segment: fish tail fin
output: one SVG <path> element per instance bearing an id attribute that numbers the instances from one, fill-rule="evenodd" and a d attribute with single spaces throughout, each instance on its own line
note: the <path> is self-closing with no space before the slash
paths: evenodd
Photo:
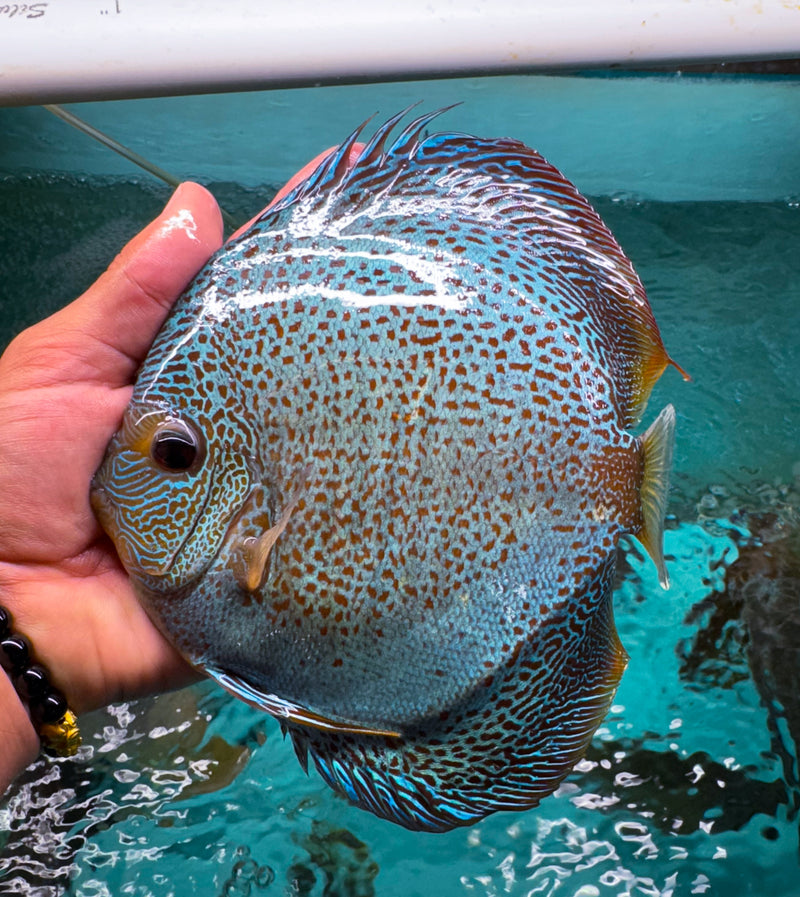
<path id="1" fill-rule="evenodd" d="M 674 446 L 675 412 L 672 405 L 667 405 L 639 440 L 644 456 L 644 471 L 640 494 L 643 523 L 637 537 L 656 565 L 661 586 L 666 589 L 670 586 L 663 554 L 663 540 L 664 522 L 669 490 L 669 478 Z"/>

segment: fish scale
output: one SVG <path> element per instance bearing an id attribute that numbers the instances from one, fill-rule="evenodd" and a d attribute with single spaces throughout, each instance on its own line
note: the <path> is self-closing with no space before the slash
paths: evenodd
<path id="1" fill-rule="evenodd" d="M 617 540 L 624 531 L 639 536 L 665 576 L 660 546 L 674 416 L 669 407 L 641 438 L 627 432 L 643 411 L 652 384 L 669 362 L 640 282 L 607 228 L 570 183 L 534 151 L 515 141 L 422 132 L 433 116 L 422 116 L 385 148 L 399 115 L 378 130 L 351 167 L 347 164 L 358 130 L 305 181 L 211 259 L 179 300 L 142 365 L 129 409 L 93 484 L 92 501 L 151 617 L 189 660 L 235 694 L 281 719 L 304 766 L 310 756 L 327 782 L 360 806 L 410 828 L 445 830 L 498 810 L 533 806 L 554 788 L 581 755 L 610 703 L 626 661 L 613 624 L 611 596 Z"/>

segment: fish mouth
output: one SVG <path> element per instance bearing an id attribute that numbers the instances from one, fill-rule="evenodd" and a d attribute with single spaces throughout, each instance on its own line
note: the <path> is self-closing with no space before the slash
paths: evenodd
<path id="1" fill-rule="evenodd" d="M 125 561 L 124 555 L 122 533 L 118 523 L 115 503 L 110 498 L 108 490 L 104 484 L 103 470 L 104 466 L 96 473 L 91 482 L 89 494 L 90 507 L 101 529 L 112 541 L 123 564 L 127 570 L 128 565 Z"/>

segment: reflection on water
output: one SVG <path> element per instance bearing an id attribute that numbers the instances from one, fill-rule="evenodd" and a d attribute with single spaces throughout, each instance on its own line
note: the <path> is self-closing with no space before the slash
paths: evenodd
<path id="1" fill-rule="evenodd" d="M 681 674 L 690 687 L 730 689 L 751 675 L 763 705 L 767 711 L 772 750 L 781 761 L 785 786 L 789 792 L 784 801 L 790 803 L 790 817 L 796 819 L 800 810 L 800 782 L 798 778 L 798 758 L 800 754 L 800 511 L 800 503 L 789 502 L 746 518 L 750 534 L 740 547 L 739 556 L 726 572 L 725 590 L 701 602 L 692 609 L 687 621 L 697 628 L 689 644 L 678 647 L 683 659 Z"/>
<path id="2" fill-rule="evenodd" d="M 497 815 L 472 828 L 437 836 L 413 834 L 354 810 L 298 766 L 276 723 L 206 684 L 149 701 L 116 705 L 82 720 L 86 744 L 75 761 L 38 760 L 0 806 L 0 894 L 63 895 L 300 895 L 333 897 L 491 895 L 598 897 L 710 894 L 795 897 L 798 892 L 798 743 L 800 739 L 800 410 L 800 304 L 796 286 L 800 212 L 790 206 L 717 204 L 672 206 L 603 201 L 599 209 L 635 262 L 651 295 L 667 347 L 695 379 L 659 383 L 652 408 L 671 400 L 679 411 L 677 469 L 666 548 L 673 589 L 661 592 L 651 566 L 633 539 L 623 547 L 615 605 L 619 632 L 631 659 L 613 708 L 585 758 L 554 796 L 529 813 Z M 35 178 L 29 181 L 0 181 L 0 201 L 9 214 L 0 223 L 0 276 L 19 300 L 0 309 L 0 341 L 77 294 L 96 276 L 121 243 L 157 211 L 166 193 L 136 184 Z M 263 200 L 228 184 L 224 203 L 243 217 Z"/>
<path id="3" fill-rule="evenodd" d="M 294 836 L 295 841 L 309 854 L 307 860 L 298 860 L 288 869 L 287 880 L 292 883 L 299 897 L 320 892 L 316 885 L 321 885 L 323 895 L 346 895 L 350 897 L 372 897 L 375 893 L 374 881 L 379 870 L 377 864 L 371 856 L 369 847 L 346 829 L 332 827 L 322 820 L 313 820 L 311 826 L 311 832 L 300 837 Z"/>

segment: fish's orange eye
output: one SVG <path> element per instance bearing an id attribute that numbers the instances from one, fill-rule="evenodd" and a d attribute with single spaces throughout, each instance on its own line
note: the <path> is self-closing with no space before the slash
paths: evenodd
<path id="1" fill-rule="evenodd" d="M 202 448 L 200 440 L 196 433 L 185 422 L 178 420 L 169 420 L 156 433 L 153 438 L 150 450 L 151 458 L 162 470 L 172 473 L 196 472 L 202 462 Z"/>

